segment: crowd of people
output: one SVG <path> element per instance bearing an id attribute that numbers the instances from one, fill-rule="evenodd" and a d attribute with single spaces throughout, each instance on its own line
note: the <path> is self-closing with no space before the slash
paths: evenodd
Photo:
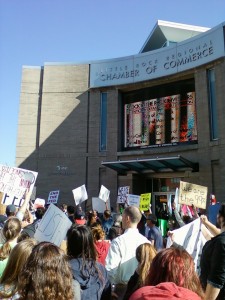
<path id="1" fill-rule="evenodd" d="M 165 237 L 158 226 L 158 219 L 151 211 L 141 212 L 136 206 L 129 206 L 118 209 L 118 214 L 107 209 L 101 214 L 94 210 L 85 212 L 81 207 L 63 205 L 59 208 L 65 213 L 72 223 L 65 237 L 64 246 L 59 247 L 49 242 L 39 242 L 34 239 L 35 233 L 47 208 L 42 206 L 36 207 L 34 213 L 30 212 L 29 205 L 30 194 L 27 193 L 23 205 L 18 209 L 13 204 L 6 207 L 5 214 L 0 216 L 0 299 L 43 300 L 108 300 L 112 299 L 123 300 L 155 299 L 218 300 L 225 299 L 225 205 L 221 205 L 217 218 L 218 227 L 212 224 L 204 214 L 200 216 L 202 227 L 207 228 L 208 232 L 207 241 L 202 250 L 200 262 L 200 274 L 196 274 L 193 257 L 181 245 L 174 243 L 170 248 L 166 248 Z M 171 230 L 184 226 L 199 217 L 196 211 L 191 216 L 181 215 L 177 207 L 173 204 L 172 213 L 169 217 L 168 228 L 168 235 L 173 237 Z"/>

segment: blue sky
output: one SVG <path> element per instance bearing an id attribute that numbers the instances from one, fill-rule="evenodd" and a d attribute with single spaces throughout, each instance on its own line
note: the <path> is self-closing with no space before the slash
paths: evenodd
<path id="1" fill-rule="evenodd" d="M 125 56 L 137 54 L 157 21 L 162 20 L 207 27 L 213 27 L 225 21 L 225 0 L 191 0 L 187 1 L 177 0 L 115 0 L 109 1 L 103 0 L 0 0 L 0 123 L 0 163 L 15 166 L 17 131 L 22 65 L 41 66 L 46 62 L 80 62 Z"/>

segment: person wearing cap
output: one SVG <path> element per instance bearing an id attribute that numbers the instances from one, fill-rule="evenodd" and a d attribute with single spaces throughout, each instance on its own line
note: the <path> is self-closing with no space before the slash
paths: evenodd
<path id="1" fill-rule="evenodd" d="M 159 251 L 164 248 L 163 245 L 163 239 L 162 234 L 159 228 L 156 226 L 157 222 L 157 217 L 153 214 L 151 214 L 146 217 L 147 226 L 150 228 L 148 234 L 148 238 L 157 251 Z"/>
<path id="2" fill-rule="evenodd" d="M 86 221 L 85 216 L 83 212 L 77 211 L 74 216 L 75 224 L 80 225 L 85 225 L 86 223 Z"/>

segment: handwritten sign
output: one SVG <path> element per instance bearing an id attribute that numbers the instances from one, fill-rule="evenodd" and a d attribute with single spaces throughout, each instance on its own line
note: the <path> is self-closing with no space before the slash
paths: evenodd
<path id="1" fill-rule="evenodd" d="M 22 199 L 26 190 L 29 189 L 32 191 L 38 174 L 39 173 L 19 168 L 12 167 L 1 165 L 0 166 L 0 191 L 5 194 L 2 200 L 2 203 L 6 205 L 11 204 L 18 205 L 16 206 L 21 206 L 22 204 Z"/>
<path id="2" fill-rule="evenodd" d="M 59 192 L 59 190 L 55 191 L 52 191 L 50 192 L 48 197 L 47 204 L 49 204 L 53 203 L 53 204 L 57 203 L 59 195 L 60 190 Z"/>
<path id="3" fill-rule="evenodd" d="M 127 200 L 127 194 L 129 194 L 129 190 L 130 188 L 129 186 L 125 186 L 123 187 L 119 187 L 118 191 L 117 202 L 118 203 L 125 203 Z"/>
<path id="4" fill-rule="evenodd" d="M 149 210 L 149 208 L 151 200 L 151 193 L 147 193 L 145 194 L 141 194 L 140 199 L 140 205 L 139 207 L 141 211 L 145 211 Z"/>
<path id="5" fill-rule="evenodd" d="M 202 250 L 203 247 L 206 241 L 201 229 L 202 225 L 200 219 L 201 218 L 199 218 L 194 221 L 178 229 L 173 231 L 174 236 L 173 237 L 175 242 L 180 245 L 183 246 L 186 251 L 191 255 L 194 260 L 195 264 L 195 269 L 198 273 L 199 271 L 200 261 L 200 257 Z M 167 248 L 171 246 L 172 242 L 170 238 L 168 238 L 167 243 Z"/>
<path id="6" fill-rule="evenodd" d="M 127 202 L 129 206 L 135 206 L 139 208 L 140 204 L 140 197 L 141 196 L 137 195 L 128 194 L 127 197 Z"/>
<path id="7" fill-rule="evenodd" d="M 105 186 L 101 185 L 100 193 L 99 194 L 99 198 L 105 202 L 109 199 L 110 192 Z"/>
<path id="8" fill-rule="evenodd" d="M 78 205 L 82 203 L 83 202 L 88 199 L 87 190 L 86 192 L 86 187 L 87 186 L 83 185 L 79 187 L 73 190 L 72 190 L 76 205 Z"/>
<path id="9" fill-rule="evenodd" d="M 206 208 L 207 200 L 207 195 L 208 189 L 207 187 L 194 184 L 181 181 L 180 180 L 179 199 L 179 203 L 181 204 L 185 204 L 190 206 L 193 205 L 199 208 L 203 208 L 204 209 Z"/>
<path id="10" fill-rule="evenodd" d="M 53 204 L 51 204 L 46 212 L 43 217 L 34 235 L 34 238 L 39 242 L 45 241 L 54 243 L 55 245 L 60 246 L 62 242 L 65 238 L 68 230 L 71 227 L 72 223 L 65 214 L 65 213 L 58 208 Z"/>

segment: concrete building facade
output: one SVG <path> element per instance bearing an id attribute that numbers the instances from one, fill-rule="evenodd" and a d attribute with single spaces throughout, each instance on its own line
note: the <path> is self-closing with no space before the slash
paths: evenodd
<path id="1" fill-rule="evenodd" d="M 37 185 L 37 196 L 46 199 L 50 191 L 60 190 L 60 203 L 74 203 L 72 189 L 85 184 L 89 195 L 88 205 L 92 197 L 97 197 L 102 184 L 110 190 L 111 205 L 115 207 L 118 187 L 129 186 L 131 194 L 152 193 L 153 207 L 174 195 L 176 189 L 179 185 L 180 180 L 207 186 L 209 191 L 222 201 L 225 193 L 225 159 L 223 155 L 225 151 L 225 76 L 224 23 L 210 29 L 158 21 L 139 54 L 129 57 L 100 61 L 84 64 L 46 64 L 42 67 L 23 67 L 21 90 L 16 163 L 18 167 L 38 172 Z"/>

